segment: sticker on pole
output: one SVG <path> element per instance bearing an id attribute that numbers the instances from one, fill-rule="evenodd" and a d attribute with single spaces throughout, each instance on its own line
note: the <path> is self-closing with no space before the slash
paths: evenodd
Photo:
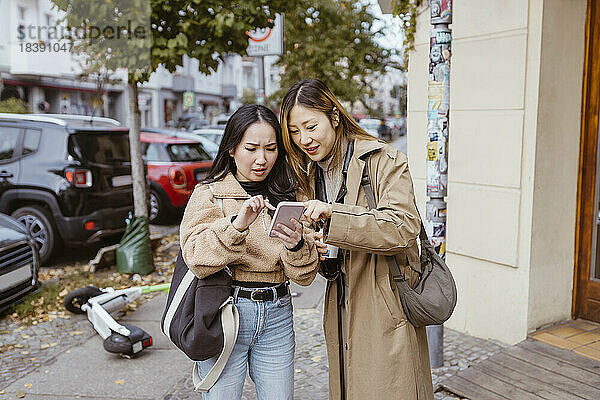
<path id="1" fill-rule="evenodd" d="M 283 54 L 283 28 L 284 18 L 282 14 L 276 14 L 273 28 L 256 28 L 245 33 L 249 36 L 247 52 L 249 56 L 257 56 L 278 55 Z"/>

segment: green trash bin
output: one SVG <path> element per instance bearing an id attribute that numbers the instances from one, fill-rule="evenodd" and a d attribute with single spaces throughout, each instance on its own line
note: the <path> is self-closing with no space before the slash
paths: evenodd
<path id="1" fill-rule="evenodd" d="M 147 217 L 131 216 L 126 220 L 127 224 L 126 230 L 122 238 L 116 251 L 116 256 L 117 266 L 119 273 L 130 274 L 138 274 L 145 275 L 154 271 L 154 266 L 149 231 L 149 223 Z"/>

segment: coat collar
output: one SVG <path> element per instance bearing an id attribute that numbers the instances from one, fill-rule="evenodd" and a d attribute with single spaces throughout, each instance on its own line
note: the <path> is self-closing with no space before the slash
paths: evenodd
<path id="1" fill-rule="evenodd" d="M 251 197 L 243 188 L 232 173 L 228 173 L 223 179 L 214 182 L 213 196 L 216 198 L 227 198 L 246 199 Z"/>
<path id="2" fill-rule="evenodd" d="M 383 143 L 378 140 L 369 140 L 358 138 L 354 139 L 354 148 L 353 159 L 350 164 L 351 166 L 355 158 L 359 158 L 361 162 L 365 156 L 372 152 L 376 151 L 384 147 L 386 143 Z M 307 166 L 307 173 L 310 174 L 312 169 L 315 163 L 311 161 Z M 344 147 L 344 152 L 346 151 L 346 147 Z"/>
<path id="3" fill-rule="evenodd" d="M 364 159 L 364 156 L 372 152 L 380 149 L 384 147 L 386 143 L 383 143 L 378 140 L 368 140 L 357 138 L 356 137 L 354 147 L 354 157 Z"/>

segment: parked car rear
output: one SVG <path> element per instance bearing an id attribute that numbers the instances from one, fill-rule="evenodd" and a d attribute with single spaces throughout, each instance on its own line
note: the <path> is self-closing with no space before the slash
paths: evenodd
<path id="1" fill-rule="evenodd" d="M 0 114 L 0 205 L 0 212 L 10 214 L 25 226 L 38 247 L 42 263 L 47 262 L 62 243 L 71 246 L 83 246 L 95 243 L 112 243 L 119 240 L 125 228 L 125 218 L 133 207 L 133 202 L 128 130 L 120 126 L 117 121 L 101 118 L 97 119 L 81 116 Z"/>
<path id="2" fill-rule="evenodd" d="M 368 133 L 377 138 L 388 141 L 391 140 L 391 131 L 386 125 L 384 120 L 373 118 L 362 118 L 358 123 L 360 127 L 364 129 Z"/>
<path id="3" fill-rule="evenodd" d="M 192 131 L 192 130 L 201 128 L 209 125 L 209 121 L 205 119 L 202 114 L 198 113 L 186 113 L 181 115 L 176 124 L 176 128 L 183 129 L 188 131 Z"/>
<path id="4" fill-rule="evenodd" d="M 36 245 L 29 235 L 26 229 L 16 220 L 4 214 L 0 214 L 0 312 L 4 311 L 13 304 L 21 300 L 25 295 L 39 287 L 38 277 L 39 261 L 39 256 Z"/>
<path id="5" fill-rule="evenodd" d="M 212 125 L 222 126 L 224 128 L 226 125 L 228 121 L 231 116 L 230 114 L 222 114 L 215 116 L 212 120 Z"/>
<path id="6" fill-rule="evenodd" d="M 381 122 L 381 120 L 372 118 L 363 118 L 358 122 L 359 126 L 365 130 L 368 133 L 373 136 L 377 138 L 379 137 L 378 130 L 380 126 Z"/>
<path id="7" fill-rule="evenodd" d="M 198 140 L 193 139 L 190 134 L 180 135 L 168 130 L 142 129 L 140 136 L 142 144 L 142 151 L 148 170 L 148 177 L 150 189 L 149 214 L 149 219 L 151 223 L 163 222 L 170 216 L 181 212 L 185 207 L 197 182 L 205 177 L 212 166 L 213 159 Z"/>

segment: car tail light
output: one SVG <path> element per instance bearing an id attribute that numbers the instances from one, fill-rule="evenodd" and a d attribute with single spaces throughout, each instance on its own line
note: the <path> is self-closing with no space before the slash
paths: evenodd
<path id="1" fill-rule="evenodd" d="M 86 221 L 84 225 L 85 230 L 94 230 L 95 228 L 95 221 Z"/>
<path id="2" fill-rule="evenodd" d="M 171 167 L 169 170 L 169 174 L 171 183 L 174 188 L 182 188 L 186 187 L 187 181 L 185 176 L 185 172 L 181 168 L 177 167 Z"/>
<path id="3" fill-rule="evenodd" d="M 76 169 L 70 168 L 65 171 L 65 177 L 69 183 L 76 187 L 92 187 L 92 174 L 90 170 L 86 169 Z"/>

